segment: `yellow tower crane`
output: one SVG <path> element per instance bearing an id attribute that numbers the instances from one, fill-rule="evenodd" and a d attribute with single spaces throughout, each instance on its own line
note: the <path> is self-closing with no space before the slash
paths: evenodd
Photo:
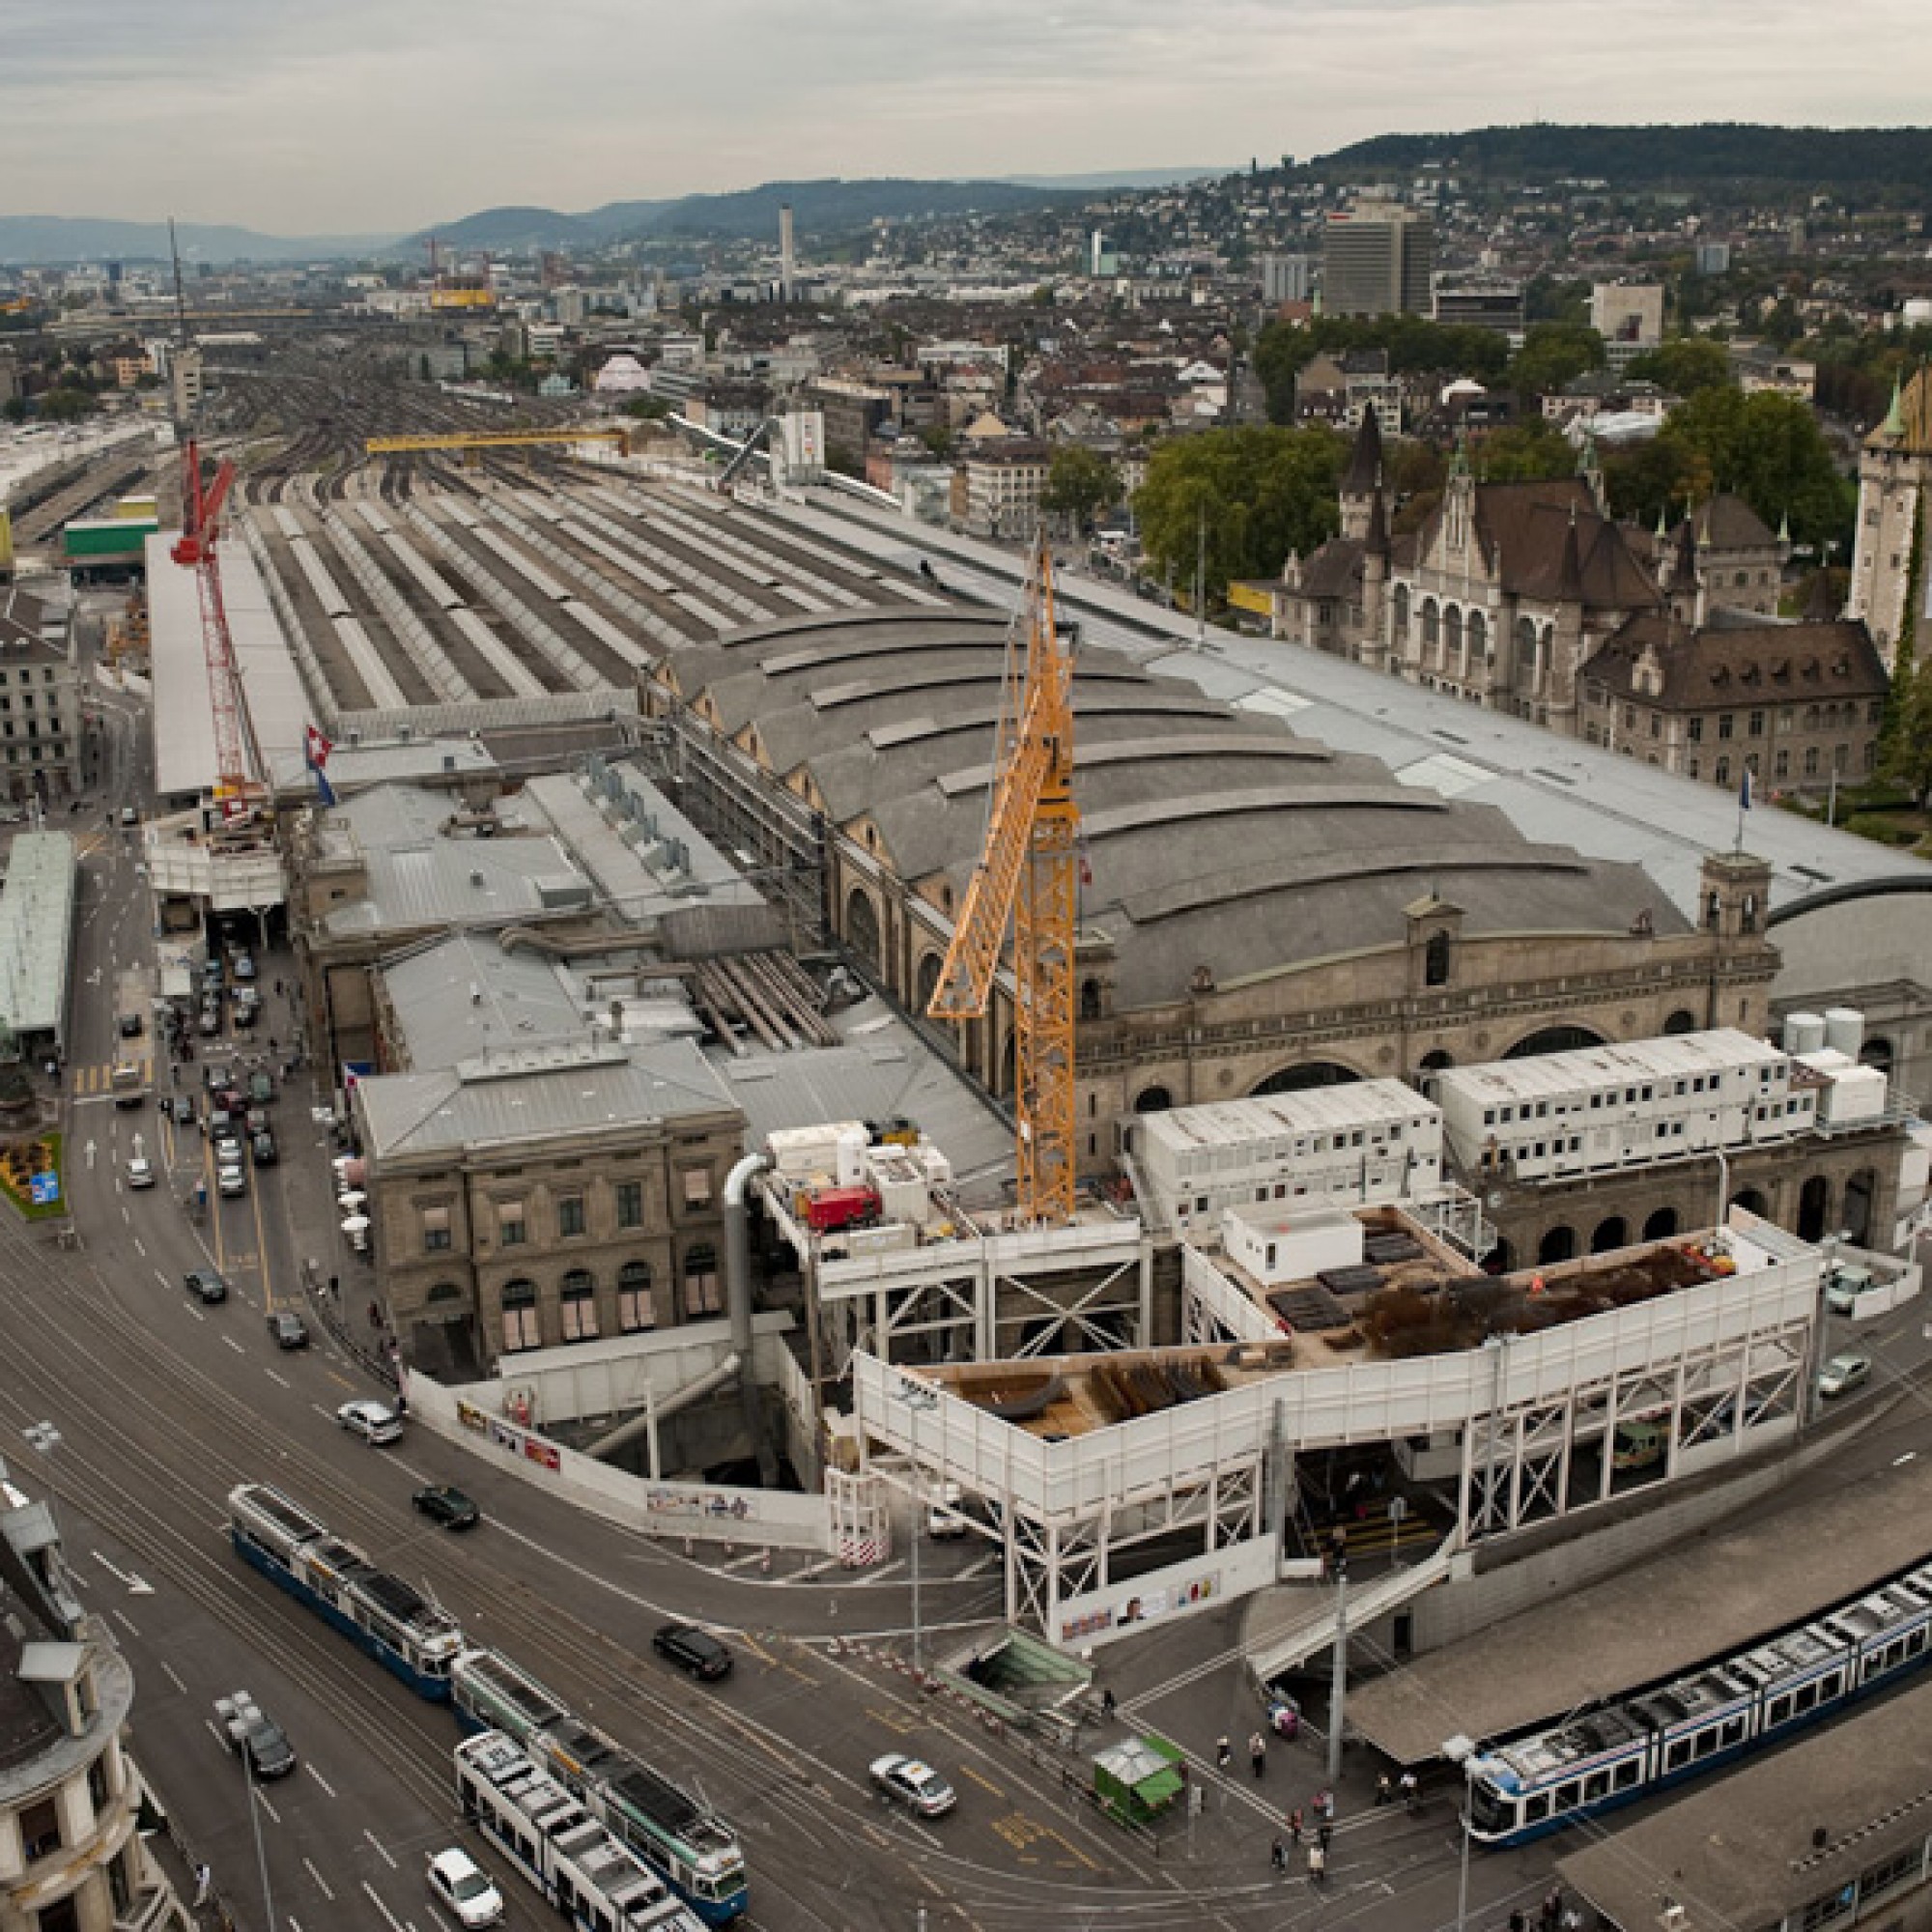
<path id="1" fill-rule="evenodd" d="M 985 1017 L 1009 919 L 1012 923 L 1017 1100 L 1018 1209 L 1024 1220 L 1055 1226 L 1071 1219 L 1074 1205 L 1076 1128 L 1074 993 L 1079 817 L 1073 798 L 1072 649 L 1056 623 L 1050 552 L 1042 536 L 1037 546 L 1027 582 L 1027 646 L 1023 670 L 1009 662 L 1002 709 L 987 831 L 928 1012 L 932 1018 L 961 1021 Z"/>

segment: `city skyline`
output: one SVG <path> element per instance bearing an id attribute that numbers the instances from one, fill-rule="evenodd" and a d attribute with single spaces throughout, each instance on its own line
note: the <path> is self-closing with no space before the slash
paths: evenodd
<path id="1" fill-rule="evenodd" d="M 1531 121 L 1654 122 L 1742 119 L 1844 126 L 1898 126 L 1922 115 L 1932 66 L 1912 0 L 1857 0 L 1821 38 L 1807 13 L 1718 0 L 1689 15 L 1652 0 L 1619 14 L 1613 39 L 1585 16 L 1556 24 L 1510 0 L 1208 0 L 1184 11 L 1141 0 L 1069 0 L 1043 16 L 1012 0 L 937 0 L 911 17 L 870 0 L 830 0 L 808 14 L 785 0 L 731 0 L 699 10 L 639 12 L 609 0 L 578 0 L 532 30 L 528 10 L 479 0 L 456 19 L 433 0 L 333 0 L 319 27 L 316 12 L 251 0 L 188 0 L 161 14 L 134 0 L 102 0 L 82 41 L 55 0 L 15 0 L 0 96 L 5 213 L 241 223 L 275 233 L 406 233 L 500 203 L 573 209 L 826 176 L 1011 177 L 1317 155 L 1370 135 Z"/>

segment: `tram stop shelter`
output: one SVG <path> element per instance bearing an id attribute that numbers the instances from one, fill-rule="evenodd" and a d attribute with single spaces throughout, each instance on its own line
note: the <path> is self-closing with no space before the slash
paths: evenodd
<path id="1" fill-rule="evenodd" d="M 1167 1740 L 1151 1733 L 1146 1737 L 1126 1739 L 1096 1753 L 1093 1760 L 1094 1793 L 1103 1810 L 1119 1823 L 1150 1826 L 1180 1798 L 1186 1786 L 1181 1750 Z"/>

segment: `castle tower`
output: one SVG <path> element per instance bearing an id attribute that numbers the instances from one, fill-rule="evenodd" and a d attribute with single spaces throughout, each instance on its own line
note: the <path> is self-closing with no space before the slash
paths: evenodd
<path id="1" fill-rule="evenodd" d="M 1382 488 L 1383 449 L 1378 414 L 1372 400 L 1366 403 L 1350 463 L 1340 487 L 1341 532 L 1343 538 L 1360 540 L 1368 535 L 1372 499 L 1378 497 Z"/>
<path id="2" fill-rule="evenodd" d="M 1857 538 L 1844 615 L 1864 620 L 1889 671 L 1893 667 L 1906 616 L 1906 602 L 1914 547 L 1932 482 L 1932 371 L 1922 367 L 1908 383 L 1895 384 L 1890 407 L 1881 424 L 1866 438 L 1861 455 Z"/>

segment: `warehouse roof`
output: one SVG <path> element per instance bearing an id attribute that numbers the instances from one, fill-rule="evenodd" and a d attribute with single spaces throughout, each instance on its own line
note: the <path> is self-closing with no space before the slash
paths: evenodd
<path id="1" fill-rule="evenodd" d="M 1685 931 L 1687 923 L 1638 869 L 1524 841 L 1498 810 L 1399 783 L 1380 761 L 1293 735 L 1279 719 L 1236 712 L 1103 644 L 1082 648 L 1075 671 L 1076 781 L 1091 871 L 1082 919 L 1117 941 L 1119 999 L 1128 1008 L 1180 997 L 1204 961 L 1223 985 L 1331 956 L 1403 943 L 1406 908 L 1430 888 L 1463 909 L 1465 933 L 1629 933 L 1645 916 L 1658 933 Z M 1010 626 L 1002 616 L 926 611 L 869 613 L 860 630 L 841 614 L 748 629 L 717 647 L 679 654 L 668 667 L 683 695 L 727 734 L 754 743 L 776 776 L 808 775 L 838 823 L 867 817 L 895 870 L 911 880 L 945 872 L 963 893 L 983 835 L 987 773 Z M 1164 754 L 1146 754 L 1148 741 L 1165 738 Z M 963 709 L 983 722 L 955 729 Z"/>

